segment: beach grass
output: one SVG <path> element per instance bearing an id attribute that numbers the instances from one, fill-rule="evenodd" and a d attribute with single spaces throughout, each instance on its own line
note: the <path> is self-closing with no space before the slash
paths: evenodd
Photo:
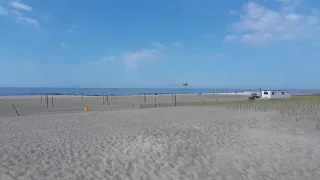
<path id="1" fill-rule="evenodd" d="M 233 109 L 241 111 L 260 111 L 264 112 L 271 111 L 276 111 L 287 117 L 291 116 L 295 116 L 299 119 L 303 118 L 312 119 L 320 119 L 320 96 L 313 95 L 315 96 L 293 96 L 287 99 L 261 100 L 236 101 L 222 102 L 204 102 L 199 106 L 205 106 L 225 108 Z"/>

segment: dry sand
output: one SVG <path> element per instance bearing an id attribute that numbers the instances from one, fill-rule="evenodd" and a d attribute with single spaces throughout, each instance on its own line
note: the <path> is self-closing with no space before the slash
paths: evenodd
<path id="1" fill-rule="evenodd" d="M 247 179 L 256 180 L 284 179 L 289 180 L 313 180 L 320 179 L 320 147 L 319 132 L 315 130 L 306 130 L 296 126 L 292 120 L 286 120 L 276 112 L 242 112 L 233 110 L 204 107 L 174 107 L 166 108 L 96 112 L 0 118 L 0 180 L 21 179 L 25 180 L 34 179 L 64 179 L 68 180 L 81 179 L 139 180 L 144 179 L 182 180 L 194 179 L 243 180 Z"/>
<path id="2" fill-rule="evenodd" d="M 7 117 L 18 116 L 13 106 L 14 105 L 20 116 L 61 113 L 70 112 L 83 112 L 84 106 L 88 105 L 90 111 L 105 111 L 129 109 L 139 109 L 142 104 L 144 108 L 156 106 L 159 107 L 173 106 L 175 103 L 175 98 L 171 95 L 150 95 L 146 96 L 146 102 L 144 102 L 144 96 L 126 96 L 104 97 L 104 101 L 102 96 L 83 96 L 83 100 L 81 96 L 53 96 L 53 104 L 52 101 L 52 96 L 49 96 L 48 107 L 43 95 L 41 102 L 41 95 L 37 96 L 0 96 L 0 117 Z M 218 101 L 243 100 L 249 99 L 247 95 L 217 95 L 213 94 L 193 95 L 177 94 L 176 99 L 176 105 L 179 106 L 199 104 L 203 101 L 209 102 Z"/>

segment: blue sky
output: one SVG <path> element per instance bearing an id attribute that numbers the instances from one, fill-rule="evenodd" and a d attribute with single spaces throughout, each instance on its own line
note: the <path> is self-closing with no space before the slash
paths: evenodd
<path id="1" fill-rule="evenodd" d="M 319 72 L 320 63 L 319 59 L 320 51 L 320 0 L 257 0 L 251 1 L 237 0 L 164 0 L 160 1 L 140 0 L 133 1 L 115 0 L 102 1 L 66 0 L 45 1 L 31 0 L 16 1 L 0 0 L 0 86 L 39 86 L 62 87 L 181 87 L 183 82 L 189 82 L 190 87 L 245 88 L 293 88 L 320 89 Z"/>

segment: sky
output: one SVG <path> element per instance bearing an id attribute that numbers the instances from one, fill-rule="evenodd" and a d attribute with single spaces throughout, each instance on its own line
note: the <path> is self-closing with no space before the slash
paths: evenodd
<path id="1" fill-rule="evenodd" d="M 93 2 L 81 0 L 60 0 L 50 1 L 28 0 L 0 0 L 0 87 L 167 87 L 182 87 L 182 83 L 189 82 L 189 87 L 210 88 L 260 88 L 313 89 L 320 89 L 319 73 L 320 61 L 320 0 L 254 0 L 250 1 L 240 0 L 134 0 L 97 0 Z"/>

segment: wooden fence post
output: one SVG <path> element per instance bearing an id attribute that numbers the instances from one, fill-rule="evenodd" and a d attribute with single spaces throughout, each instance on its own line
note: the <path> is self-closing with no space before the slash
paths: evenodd
<path id="1" fill-rule="evenodd" d="M 13 107 L 17 115 L 20 116 L 20 115 L 14 104 L 12 104 Z"/>
<path id="2" fill-rule="evenodd" d="M 174 94 L 172 94 L 172 105 L 174 102 Z"/>
<path id="3" fill-rule="evenodd" d="M 47 107 L 47 109 L 49 105 L 47 104 L 49 103 L 48 100 L 48 95 L 46 95 L 46 99 Z"/>

